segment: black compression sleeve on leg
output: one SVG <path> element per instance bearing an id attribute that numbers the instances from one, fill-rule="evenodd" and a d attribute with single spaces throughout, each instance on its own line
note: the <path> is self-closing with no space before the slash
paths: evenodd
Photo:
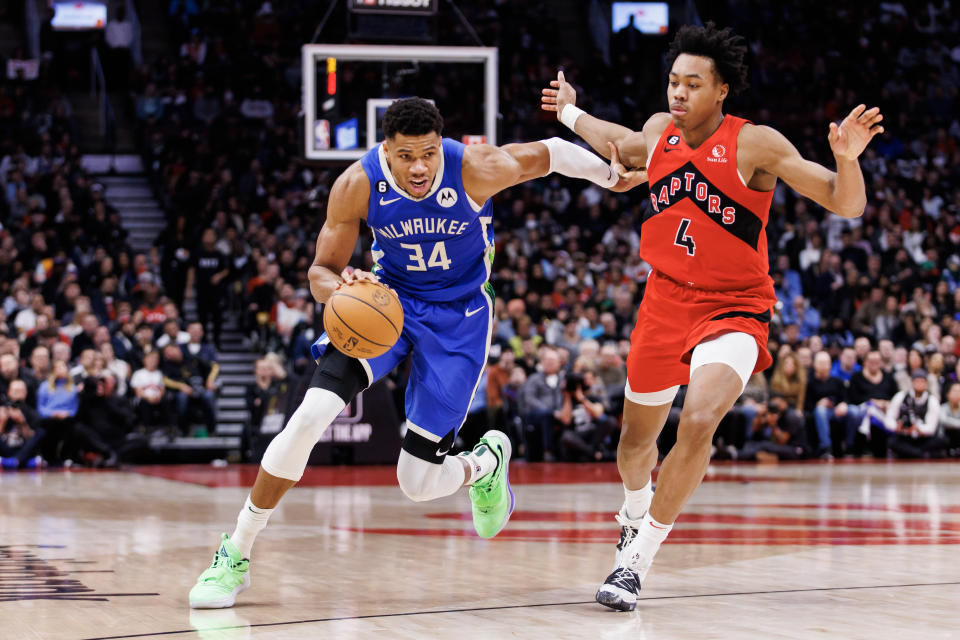
<path id="1" fill-rule="evenodd" d="M 318 361 L 318 365 L 311 379 L 310 388 L 319 388 L 328 390 L 334 393 L 348 404 L 355 398 L 357 394 L 368 386 L 369 382 L 366 371 L 359 360 L 347 356 L 331 346 L 329 346 Z"/>

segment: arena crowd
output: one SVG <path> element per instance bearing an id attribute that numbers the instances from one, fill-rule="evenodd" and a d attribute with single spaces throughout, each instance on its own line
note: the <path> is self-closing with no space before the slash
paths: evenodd
<path id="1" fill-rule="evenodd" d="M 150 433 L 205 435 L 214 429 L 221 318 L 228 310 L 241 318 L 248 349 L 271 354 L 258 362 L 251 393 L 252 431 L 258 430 L 262 406 L 285 380 L 311 374 L 308 347 L 318 328 L 305 277 L 336 170 L 303 164 L 298 143 L 299 50 L 325 3 L 293 1 L 199 3 L 171 0 L 169 13 L 170 50 L 122 77 L 151 184 L 167 215 L 167 227 L 147 254 L 132 252 L 109 193 L 80 167 L 75 122 L 45 60 L 36 80 L 7 76 L 0 85 L 0 454 L 6 467 L 77 462 L 97 465 L 150 459 Z M 943 0 L 916 7 L 888 1 L 877 11 L 845 0 L 818 7 L 815 17 L 801 1 L 724 3 L 700 17 L 731 26 L 750 43 L 751 87 L 726 110 L 781 130 L 806 157 L 832 167 L 825 131 L 859 102 L 882 107 L 887 131 L 871 144 L 861 162 L 868 187 L 865 215 L 851 221 L 828 213 L 780 183 L 775 193 L 767 237 L 778 301 L 770 326 L 774 367 L 755 376 L 715 437 L 716 458 L 761 460 L 848 456 L 936 457 L 960 454 L 960 109 L 960 9 Z M 640 224 L 649 206 L 645 187 L 623 195 L 553 176 L 505 191 L 495 199 L 497 324 L 488 368 L 463 432 L 465 447 L 489 426 L 507 429 L 526 460 L 610 460 L 615 454 L 630 332 L 650 267 L 638 253 Z M 571 59 L 554 36 L 545 2 L 504 1 L 463 7 L 485 45 L 499 47 L 503 143 L 571 134 L 537 106 L 539 91 L 563 65 L 587 112 L 635 128 L 663 105 L 665 38 L 651 43 L 630 33 L 596 34 L 583 59 Z M 455 118 L 461 94 L 443 91 L 436 96 L 441 112 Z M 369 269 L 369 234 L 363 234 L 353 265 Z M 660 442 L 668 450 L 683 394 Z M 198 322 L 185 322 L 185 301 L 195 297 Z M 437 88 L 457 79 L 436 77 Z"/>

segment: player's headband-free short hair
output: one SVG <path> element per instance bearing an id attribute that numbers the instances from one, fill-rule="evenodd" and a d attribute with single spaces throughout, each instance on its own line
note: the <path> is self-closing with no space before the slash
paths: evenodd
<path id="1" fill-rule="evenodd" d="M 744 62 L 747 46 L 745 39 L 733 33 L 731 28 L 718 29 L 711 20 L 704 26 L 685 25 L 679 29 L 669 48 L 667 58 L 668 68 L 672 66 L 678 56 L 685 53 L 710 58 L 714 64 L 714 69 L 720 82 L 728 84 L 730 94 L 735 95 L 747 87 L 747 67 Z"/>
<path id="2" fill-rule="evenodd" d="M 443 126 L 443 119 L 439 111 L 434 104 L 422 98 L 412 97 L 398 100 L 394 102 L 387 108 L 382 123 L 383 132 L 386 138 L 393 138 L 398 134 L 409 136 L 425 135 L 434 132 L 442 136 Z"/>

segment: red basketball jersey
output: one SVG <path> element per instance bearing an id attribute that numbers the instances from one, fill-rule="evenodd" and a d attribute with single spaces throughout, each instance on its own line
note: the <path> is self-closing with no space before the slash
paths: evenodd
<path id="1" fill-rule="evenodd" d="M 746 120 L 726 114 L 717 130 L 695 150 L 687 146 L 672 121 L 658 141 L 649 158 L 648 171 L 652 208 L 642 223 L 640 252 L 643 258 L 662 274 L 679 283 L 702 289 L 726 291 L 765 289 L 773 296 L 767 253 L 766 228 L 773 192 L 754 191 L 746 186 L 737 169 L 737 136 Z"/>

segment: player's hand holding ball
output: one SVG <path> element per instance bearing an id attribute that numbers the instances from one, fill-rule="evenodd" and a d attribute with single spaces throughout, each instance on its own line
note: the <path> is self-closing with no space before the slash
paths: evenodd
<path id="1" fill-rule="evenodd" d="M 403 310 L 398 296 L 393 290 L 380 282 L 374 274 L 358 270 L 346 271 L 342 273 L 343 281 L 326 302 L 323 319 L 324 327 L 333 346 L 348 356 L 356 358 L 373 358 L 383 354 L 395 344 L 401 334 L 403 326 Z"/>

